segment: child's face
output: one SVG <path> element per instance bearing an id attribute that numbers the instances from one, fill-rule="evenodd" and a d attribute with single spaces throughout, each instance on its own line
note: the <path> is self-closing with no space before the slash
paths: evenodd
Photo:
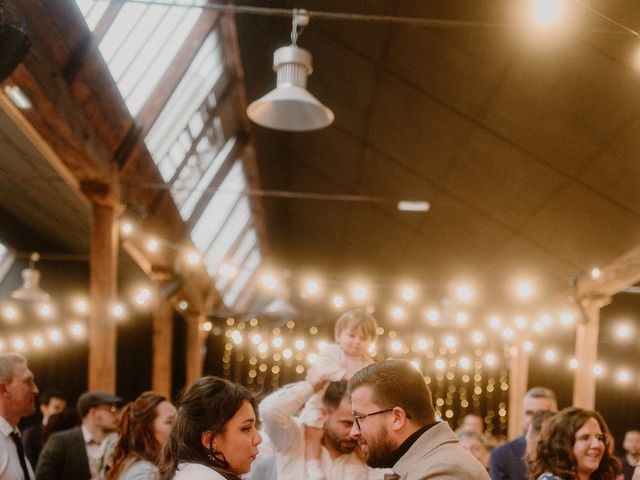
<path id="1" fill-rule="evenodd" d="M 341 349 L 348 355 L 358 357 L 363 356 L 368 354 L 369 345 L 371 344 L 371 337 L 364 334 L 360 328 L 346 328 L 341 331 L 336 339 Z"/>

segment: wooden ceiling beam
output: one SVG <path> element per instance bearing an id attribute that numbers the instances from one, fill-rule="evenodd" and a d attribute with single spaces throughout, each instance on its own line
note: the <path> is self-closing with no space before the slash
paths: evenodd
<path id="1" fill-rule="evenodd" d="M 580 299 L 591 297 L 610 297 L 620 292 L 626 288 L 639 282 L 640 280 L 640 245 L 639 245 L 608 264 L 599 268 L 600 272 L 598 278 L 592 278 L 590 273 L 583 275 L 578 279 L 576 287 L 576 297 Z"/>

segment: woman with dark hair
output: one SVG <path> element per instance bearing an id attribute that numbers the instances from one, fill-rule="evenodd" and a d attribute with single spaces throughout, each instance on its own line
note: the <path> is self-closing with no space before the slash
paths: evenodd
<path id="1" fill-rule="evenodd" d="M 185 391 L 182 396 L 175 425 L 171 433 L 167 444 L 163 450 L 160 469 L 160 480 L 235 480 L 248 471 L 258 452 L 258 446 L 262 440 L 257 428 L 257 403 L 252 393 L 242 386 L 218 377 L 208 376 L 198 380 Z"/>
<path id="2" fill-rule="evenodd" d="M 161 448 L 166 444 L 176 416 L 176 409 L 164 396 L 151 392 L 145 392 L 131 402 L 123 409 L 119 430 L 119 439 L 115 447 L 110 467 L 106 475 L 106 480 L 151 480 L 157 477 L 158 471 L 157 464 Z"/>
<path id="3" fill-rule="evenodd" d="M 617 458 L 610 453 L 608 446 L 610 437 L 610 432 L 605 422 L 599 413 L 591 410 L 587 410 L 576 407 L 569 407 L 548 419 L 543 424 L 538 441 L 535 455 L 529 466 L 531 480 L 615 480 L 616 476 L 620 469 L 620 464 Z"/>

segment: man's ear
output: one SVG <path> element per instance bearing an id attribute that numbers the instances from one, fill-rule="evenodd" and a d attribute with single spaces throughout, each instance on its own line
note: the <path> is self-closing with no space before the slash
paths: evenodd
<path id="1" fill-rule="evenodd" d="M 393 419 L 391 428 L 395 431 L 401 430 L 404 426 L 408 424 L 409 420 L 403 408 L 399 407 L 394 407 L 391 413 L 392 419 Z"/>
<path id="2" fill-rule="evenodd" d="M 327 422 L 329 419 L 330 415 L 327 409 L 324 405 L 321 405 L 320 409 L 320 413 L 321 415 L 320 420 L 323 424 Z"/>

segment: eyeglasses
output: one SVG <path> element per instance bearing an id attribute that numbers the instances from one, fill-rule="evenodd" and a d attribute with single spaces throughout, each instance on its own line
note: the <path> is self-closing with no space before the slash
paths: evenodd
<path id="1" fill-rule="evenodd" d="M 395 408 L 389 408 L 377 411 L 367 414 L 360 415 L 356 415 L 354 411 L 353 416 L 356 425 L 359 432 L 361 429 L 361 421 L 370 416 L 377 415 L 379 414 L 388 412 L 393 410 Z"/>
<path id="2" fill-rule="evenodd" d="M 584 442 L 586 443 L 590 443 L 594 439 L 606 445 L 607 445 L 609 440 L 608 439 L 607 435 L 600 433 L 602 434 L 597 434 L 593 435 L 589 434 L 581 434 L 583 435 L 576 436 L 576 441 Z"/>

